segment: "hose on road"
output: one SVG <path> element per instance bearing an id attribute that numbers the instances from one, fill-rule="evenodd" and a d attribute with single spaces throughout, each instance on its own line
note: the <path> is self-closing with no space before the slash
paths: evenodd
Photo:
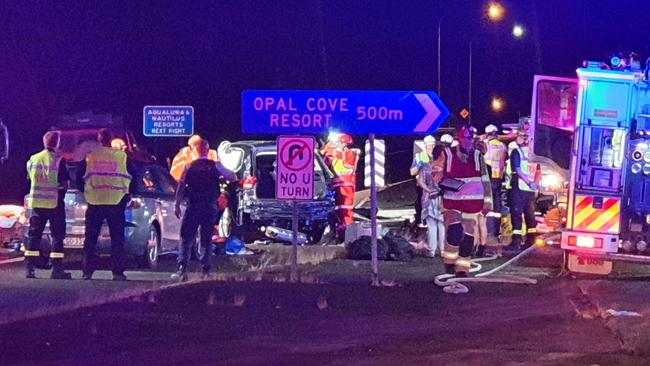
<path id="1" fill-rule="evenodd" d="M 536 245 L 532 245 L 514 257 L 502 264 L 488 271 L 481 272 L 482 268 L 481 262 L 491 261 L 497 259 L 496 255 L 489 257 L 472 259 L 472 264 L 469 272 L 476 274 L 472 277 L 456 277 L 455 274 L 442 274 L 435 277 L 434 283 L 442 288 L 456 283 L 475 282 L 498 283 L 523 284 L 536 284 L 537 280 L 527 277 L 512 275 L 503 275 L 495 276 L 494 274 L 513 264 L 531 253 L 537 248 Z"/>

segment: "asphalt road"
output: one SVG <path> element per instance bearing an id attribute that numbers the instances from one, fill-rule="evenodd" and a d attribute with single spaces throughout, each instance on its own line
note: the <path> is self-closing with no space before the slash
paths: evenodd
<path id="1" fill-rule="evenodd" d="M 176 365 L 394 365 L 398 363 L 408 365 L 648 365 L 650 352 L 650 295 L 645 278 L 610 279 L 558 277 L 557 251 L 543 250 L 508 271 L 515 274 L 533 276 L 539 280 L 538 285 L 470 284 L 471 292 L 465 295 L 446 295 L 430 280 L 442 267 L 439 259 L 419 258 L 409 263 L 381 262 L 380 269 L 385 286 L 379 289 L 369 286 L 369 263 L 360 261 L 336 260 L 314 266 L 302 265 L 300 283 L 289 283 L 285 268 L 264 268 L 248 273 L 224 270 L 220 279 L 180 285 L 167 285 L 149 280 L 115 283 L 111 281 L 31 281 L 29 291 L 38 293 L 36 303 L 48 308 L 48 289 L 64 290 L 69 286 L 85 296 L 102 291 L 133 291 L 115 297 L 115 301 L 0 325 L 0 365 Z M 613 317 L 606 312 L 610 309 L 638 312 L 641 317 Z M 6 269 L 2 269 L 3 286 L 22 287 L 28 280 L 5 279 Z"/>

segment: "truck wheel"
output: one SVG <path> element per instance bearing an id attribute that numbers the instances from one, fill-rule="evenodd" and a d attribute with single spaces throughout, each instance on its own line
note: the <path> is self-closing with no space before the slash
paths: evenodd
<path id="1" fill-rule="evenodd" d="M 136 258 L 138 265 L 142 268 L 157 269 L 161 242 L 160 237 L 160 231 L 156 225 L 152 225 L 149 232 L 149 236 L 145 251 L 143 255 Z"/>

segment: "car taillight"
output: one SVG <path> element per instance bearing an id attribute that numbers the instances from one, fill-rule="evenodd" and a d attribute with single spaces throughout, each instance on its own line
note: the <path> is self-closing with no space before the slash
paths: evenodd
<path id="1" fill-rule="evenodd" d="M 255 184 L 256 184 L 257 180 L 255 176 L 249 176 L 243 180 L 242 183 L 242 188 L 246 190 L 254 189 L 253 188 Z"/>
<path id="2" fill-rule="evenodd" d="M 580 248 L 603 248 L 603 238 L 596 238 L 585 236 L 568 236 L 568 246 L 574 246 Z"/>

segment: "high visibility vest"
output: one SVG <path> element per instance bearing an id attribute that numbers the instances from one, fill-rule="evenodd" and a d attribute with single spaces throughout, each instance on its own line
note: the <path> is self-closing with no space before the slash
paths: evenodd
<path id="1" fill-rule="evenodd" d="M 518 147 L 516 150 L 518 151 L 520 158 L 520 169 L 526 176 L 530 181 L 534 181 L 535 173 L 535 167 L 529 163 L 528 158 L 528 147 Z M 534 191 L 520 176 L 518 179 L 518 186 L 520 190 L 525 191 Z M 517 174 L 515 171 L 513 174 Z"/>
<path id="2" fill-rule="evenodd" d="M 28 208 L 53 208 L 57 207 L 59 190 L 58 185 L 58 171 L 61 159 L 56 153 L 46 150 L 40 152 L 31 156 L 27 164 L 28 175 L 31 183 L 30 192 L 28 198 Z"/>
<path id="3" fill-rule="evenodd" d="M 465 162 L 458 157 L 458 148 L 452 149 L 446 147 L 445 152 L 446 160 L 445 177 L 461 180 L 464 184 L 459 191 L 455 192 L 451 191 L 446 191 L 443 195 L 443 205 L 445 209 L 456 210 L 466 213 L 479 213 L 483 207 L 486 193 L 483 184 L 483 176 L 481 170 L 480 159 L 482 159 L 481 152 L 476 149 Z"/>
<path id="4" fill-rule="evenodd" d="M 501 179 L 504 177 L 505 169 L 506 154 L 507 149 L 505 145 L 497 139 L 495 138 L 488 141 L 487 146 L 487 152 L 485 156 L 485 161 L 487 165 L 491 167 L 491 179 Z"/>
<path id="5" fill-rule="evenodd" d="M 351 186 L 354 187 L 356 179 L 356 169 L 358 158 L 357 154 L 349 149 L 342 152 L 336 152 L 332 160 L 332 170 L 336 176 L 333 181 L 333 187 Z"/>
<path id="6" fill-rule="evenodd" d="M 84 177 L 85 184 L 84 195 L 87 202 L 94 205 L 114 205 L 119 203 L 128 192 L 130 182 L 132 178 L 128 172 L 126 164 L 127 157 L 124 152 L 101 146 L 89 154 L 86 159 L 86 173 Z"/>
<path id="7" fill-rule="evenodd" d="M 170 173 L 176 181 L 180 181 L 180 180 L 187 165 L 199 158 L 198 154 L 193 150 L 189 147 L 186 146 L 180 150 L 174 158 L 170 169 Z M 218 161 L 217 150 L 209 149 L 208 159 L 215 161 Z"/>

